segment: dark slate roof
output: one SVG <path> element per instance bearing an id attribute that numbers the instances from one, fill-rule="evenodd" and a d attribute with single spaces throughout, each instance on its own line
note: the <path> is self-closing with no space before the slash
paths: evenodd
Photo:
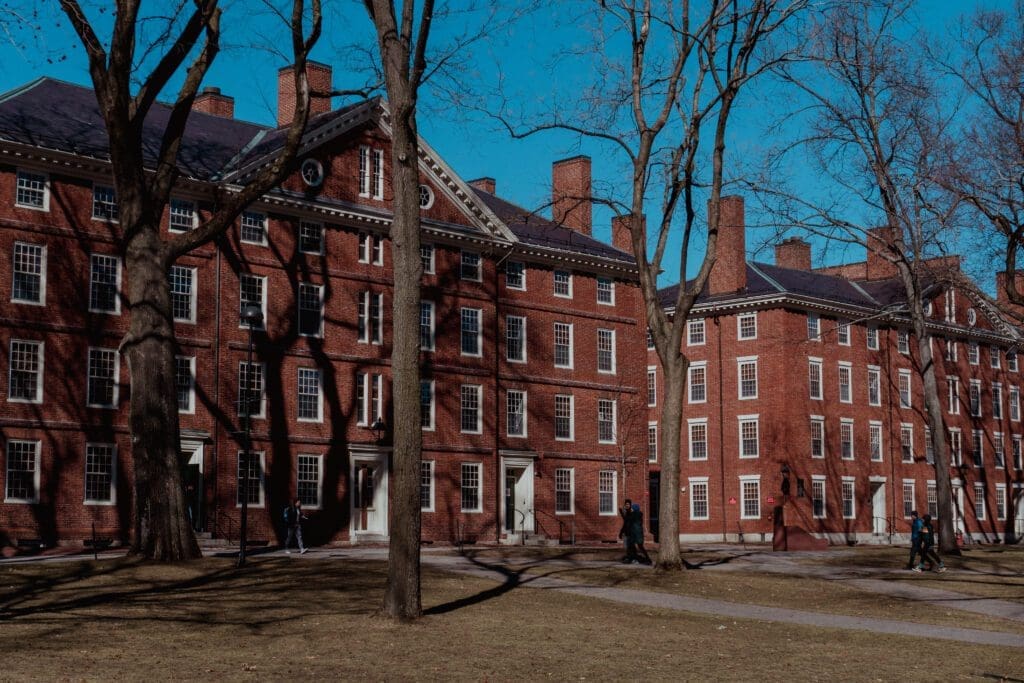
<path id="1" fill-rule="evenodd" d="M 635 262 L 633 255 L 566 227 L 552 222 L 529 211 L 477 188 L 472 188 L 476 194 L 513 232 L 520 241 L 526 244 L 558 250 L 563 250 L 585 255 L 598 257 L 630 264 Z"/>

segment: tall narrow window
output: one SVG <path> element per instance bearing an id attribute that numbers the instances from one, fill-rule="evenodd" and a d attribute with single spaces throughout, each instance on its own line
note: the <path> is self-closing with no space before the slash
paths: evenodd
<path id="1" fill-rule="evenodd" d="M 812 416 L 810 423 L 810 429 L 811 441 L 810 445 L 811 457 L 816 458 L 823 458 L 825 454 L 824 427 L 824 418 L 820 416 Z"/>
<path id="2" fill-rule="evenodd" d="M 947 377 L 948 413 L 955 415 L 960 414 L 959 383 L 958 378 L 952 377 Z"/>
<path id="3" fill-rule="evenodd" d="M 303 421 L 322 422 L 322 406 L 321 373 L 319 369 L 299 367 L 298 371 L 297 392 L 297 399 L 298 420 Z"/>
<path id="4" fill-rule="evenodd" d="M 239 274 L 240 292 L 239 327 L 245 328 L 249 326 L 244 317 L 245 310 L 248 305 L 254 305 L 259 307 L 264 315 L 260 324 L 254 327 L 258 329 L 265 329 L 266 325 L 266 278 L 246 273 Z"/>
<path id="5" fill-rule="evenodd" d="M 883 460 L 882 437 L 882 422 L 872 421 L 869 425 L 869 437 L 870 459 L 875 462 L 880 462 Z"/>
<path id="6" fill-rule="evenodd" d="M 191 323 L 195 322 L 196 301 L 195 292 L 196 269 L 182 266 L 171 266 L 169 274 L 169 280 L 171 295 L 172 314 L 175 321 Z"/>
<path id="7" fill-rule="evenodd" d="M 705 363 L 693 363 L 688 369 L 688 403 L 703 403 L 707 401 L 707 382 L 706 373 L 707 369 Z"/>
<path id="8" fill-rule="evenodd" d="M 752 477 L 740 477 L 741 491 L 741 519 L 760 519 L 760 483 L 759 479 Z"/>
<path id="9" fill-rule="evenodd" d="M 1018 372 L 1019 367 L 1017 354 L 1015 350 L 1010 349 L 1006 351 L 1007 370 L 1014 373 Z"/>
<path id="10" fill-rule="evenodd" d="M 420 350 L 431 352 L 435 350 L 435 307 L 434 302 L 428 301 L 421 301 L 420 306 Z"/>
<path id="11" fill-rule="evenodd" d="M 817 519 L 825 518 L 826 514 L 826 506 L 825 502 L 826 490 L 826 482 L 824 477 L 815 476 L 812 480 L 812 516 Z"/>
<path id="12" fill-rule="evenodd" d="M 1002 385 L 999 383 L 994 383 L 992 387 L 992 417 L 996 420 L 1002 420 L 1003 416 L 1002 403 Z"/>
<path id="13" fill-rule="evenodd" d="M 237 479 L 237 504 L 241 505 L 244 497 L 250 506 L 263 507 L 263 463 L 264 453 L 239 451 L 237 455 L 238 460 Z"/>
<path id="14" fill-rule="evenodd" d="M 688 420 L 689 434 L 689 456 L 690 460 L 707 460 L 708 456 L 708 426 L 706 418 L 695 418 Z"/>
<path id="15" fill-rule="evenodd" d="M 554 363 L 555 367 L 566 368 L 573 368 L 573 363 L 572 343 L 573 339 L 573 324 L 555 322 L 554 325 Z"/>
<path id="16" fill-rule="evenodd" d="M 1004 435 L 1000 432 L 995 432 L 993 435 L 993 454 L 995 467 L 1000 469 L 1005 468 Z"/>
<path id="17" fill-rule="evenodd" d="M 974 429 L 972 432 L 972 458 L 974 467 L 979 468 L 983 467 L 983 451 L 984 435 L 982 430 Z"/>
<path id="18" fill-rule="evenodd" d="M 901 329 L 897 331 L 897 349 L 899 353 L 906 355 L 910 354 L 909 341 L 909 332 L 905 329 Z"/>
<path id="19" fill-rule="evenodd" d="M 421 428 L 425 431 L 433 431 L 435 428 L 435 412 L 434 389 L 434 382 L 431 380 L 421 380 L 420 385 Z"/>
<path id="20" fill-rule="evenodd" d="M 900 408 L 908 409 L 912 407 L 911 381 L 911 375 L 909 370 L 899 370 L 898 385 Z"/>
<path id="21" fill-rule="evenodd" d="M 192 414 L 195 410 L 195 357 L 185 356 L 175 356 L 175 380 L 178 404 L 179 413 Z"/>
<path id="22" fill-rule="evenodd" d="M 527 436 L 527 396 L 525 391 L 509 389 L 506 393 L 506 414 L 507 436 L 512 437 L 523 437 Z"/>
<path id="23" fill-rule="evenodd" d="M 299 283 L 297 300 L 298 306 L 298 331 L 301 336 L 321 337 L 323 333 L 323 286 L 306 283 Z"/>
<path id="24" fill-rule="evenodd" d="M 49 208 L 49 182 L 46 175 L 19 169 L 17 173 L 16 206 L 47 211 Z"/>
<path id="25" fill-rule="evenodd" d="M 473 356 L 482 356 L 481 341 L 481 317 L 482 313 L 481 309 L 469 308 L 461 308 L 461 351 L 462 355 Z"/>
<path id="26" fill-rule="evenodd" d="M 267 215 L 262 213 L 246 211 L 242 213 L 240 221 L 240 237 L 242 242 L 252 244 L 261 245 L 265 246 L 267 243 Z"/>
<path id="27" fill-rule="evenodd" d="M 381 314 L 383 307 L 383 293 L 363 291 L 360 300 L 357 323 L 358 331 L 358 340 L 362 343 L 381 344 L 383 339 Z"/>
<path id="28" fill-rule="evenodd" d="M 757 358 L 737 358 L 739 385 L 739 399 L 755 399 L 758 395 L 757 366 Z"/>
<path id="29" fill-rule="evenodd" d="M 916 510 L 915 493 L 915 484 L 914 480 L 904 480 L 902 484 L 903 508 L 903 516 L 910 519 L 912 511 Z"/>
<path id="30" fill-rule="evenodd" d="M 840 434 L 841 458 L 845 460 L 850 460 L 854 459 L 853 421 L 848 419 L 842 419 L 840 425 Z"/>
<path id="31" fill-rule="evenodd" d="M 929 514 L 935 519 L 938 515 L 936 488 L 935 482 L 929 481 L 926 488 L 926 502 L 928 514 Z"/>
<path id="32" fill-rule="evenodd" d="M 88 443 L 86 449 L 84 487 L 85 487 L 84 504 L 113 504 L 115 500 L 116 445 L 110 444 Z"/>
<path id="33" fill-rule="evenodd" d="M 369 197 L 371 192 L 371 178 L 370 163 L 371 151 L 369 147 L 365 146 L 360 146 L 359 153 L 359 195 L 365 197 Z"/>
<path id="34" fill-rule="evenodd" d="M 852 403 L 852 388 L 851 384 L 852 368 L 849 363 L 840 363 L 838 367 L 839 391 L 839 396 L 840 402 L 847 403 Z"/>
<path id="35" fill-rule="evenodd" d="M 45 304 L 45 285 L 46 251 L 45 247 L 41 245 L 22 242 L 14 242 L 12 256 L 12 286 L 11 301 L 18 303 L 36 304 L 40 305 Z"/>
<path id="36" fill-rule="evenodd" d="M 555 510 L 556 514 L 572 514 L 574 510 L 574 470 L 571 468 L 557 468 L 555 471 Z"/>
<path id="37" fill-rule="evenodd" d="M 480 512 L 482 508 L 480 492 L 481 492 L 481 483 L 482 463 L 463 463 L 461 466 L 461 480 L 460 484 L 461 494 L 461 512 Z"/>
<path id="38" fill-rule="evenodd" d="M 4 502 L 13 503 L 37 503 L 39 498 L 40 472 L 40 441 L 8 439 L 6 449 L 6 482 Z"/>
<path id="39" fill-rule="evenodd" d="M 995 369 L 999 369 L 1001 366 L 1001 349 L 993 345 L 990 349 L 990 362 L 991 368 Z"/>
<path id="40" fill-rule="evenodd" d="M 249 364 L 245 362 L 239 362 L 238 396 L 238 413 L 240 417 L 247 415 L 253 418 L 264 418 L 264 366 L 260 363 Z"/>
<path id="41" fill-rule="evenodd" d="M 304 507 L 311 509 L 317 509 L 321 507 L 322 456 L 310 454 L 298 454 L 296 466 L 296 496 Z"/>
<path id="42" fill-rule="evenodd" d="M 808 365 L 809 385 L 809 395 L 811 400 L 822 400 L 823 396 L 822 375 L 822 359 L 811 358 Z"/>
<path id="43" fill-rule="evenodd" d="M 43 342 L 13 339 L 10 341 L 9 366 L 8 399 L 12 402 L 40 403 L 42 398 L 44 357 L 43 350 L 44 346 Z"/>
<path id="44" fill-rule="evenodd" d="M 879 367 L 875 366 L 868 366 L 868 402 L 870 406 L 881 406 L 881 372 Z"/>
<path id="45" fill-rule="evenodd" d="M 879 350 L 879 332 L 877 327 L 873 326 L 868 326 L 866 329 L 866 345 L 868 350 Z"/>
<path id="46" fill-rule="evenodd" d="M 855 481 L 851 478 L 844 477 L 842 481 L 842 494 L 843 516 L 846 519 L 852 519 L 856 517 L 855 502 Z"/>
<path id="47" fill-rule="evenodd" d="M 373 198 L 379 200 L 384 198 L 384 153 L 382 149 L 374 149 L 373 160 L 374 164 L 373 169 Z"/>
<path id="48" fill-rule="evenodd" d="M 759 456 L 759 421 L 756 415 L 749 416 L 739 416 L 740 458 L 755 458 Z"/>
<path id="49" fill-rule="evenodd" d="M 90 261 L 90 300 L 89 311 L 96 312 L 120 314 L 120 300 L 119 296 L 120 282 L 120 261 L 118 257 L 92 253 Z"/>
<path id="50" fill-rule="evenodd" d="M 850 325 L 848 321 L 840 320 L 836 324 L 836 332 L 838 344 L 844 346 L 850 346 Z"/>
<path id="51" fill-rule="evenodd" d="M 1012 436 L 1012 445 L 1013 465 L 1015 470 L 1019 473 L 1024 469 L 1024 439 L 1018 435 Z"/>
<path id="52" fill-rule="evenodd" d="M 656 422 L 649 422 L 647 430 L 647 440 L 648 462 L 657 462 L 658 458 L 658 426 Z"/>
<path id="53" fill-rule="evenodd" d="M 93 192 L 92 218 L 100 220 L 112 221 L 117 221 L 119 216 L 116 194 L 114 189 L 108 186 L 94 185 Z"/>
<path id="54" fill-rule="evenodd" d="M 383 247 L 381 234 L 361 232 L 359 235 L 359 255 L 358 262 L 366 264 L 370 264 L 379 266 L 383 265 Z"/>
<path id="55" fill-rule="evenodd" d="M 420 465 L 420 497 L 421 511 L 426 512 L 433 512 L 435 508 L 434 483 L 434 462 L 423 460 Z"/>
<path id="56" fill-rule="evenodd" d="M 597 366 L 598 372 L 607 373 L 614 373 L 616 365 L 615 358 L 615 330 L 597 329 Z"/>
<path id="57" fill-rule="evenodd" d="M 1009 417 L 1012 422 L 1020 421 L 1021 414 L 1020 407 L 1020 395 L 1019 388 L 1015 386 L 1009 388 Z"/>
<path id="58" fill-rule="evenodd" d="M 811 341 L 821 341 L 820 318 L 817 314 L 809 313 L 807 316 L 807 338 Z"/>
<path id="59" fill-rule="evenodd" d="M 968 343 L 968 359 L 970 365 L 978 365 L 980 361 L 979 343 L 972 341 Z"/>
<path id="60" fill-rule="evenodd" d="M 574 422 L 573 418 L 574 406 L 573 395 L 556 394 L 555 397 L 555 418 L 554 431 L 556 440 L 570 441 L 574 439 Z"/>
<path id="61" fill-rule="evenodd" d="M 950 448 L 950 458 L 952 466 L 959 467 L 963 465 L 962 431 L 958 428 L 949 428 Z"/>
<path id="62" fill-rule="evenodd" d="M 997 520 L 1002 521 L 1007 519 L 1007 492 L 1006 485 L 998 482 L 995 486 L 996 492 L 995 502 L 996 510 L 996 516 Z"/>
<path id="63" fill-rule="evenodd" d="M 983 483 L 974 483 L 974 506 L 975 516 L 978 521 L 986 521 L 986 510 L 985 487 Z"/>
<path id="64" fill-rule="evenodd" d="M 981 385 L 980 380 L 971 379 L 969 386 L 969 406 L 971 416 L 978 417 L 982 417 L 981 402 Z"/>
<path id="65" fill-rule="evenodd" d="M 478 385 L 462 385 L 460 393 L 461 398 L 460 413 L 460 420 L 461 432 L 477 434 L 481 433 L 481 399 L 482 387 Z"/>
<path id="66" fill-rule="evenodd" d="M 657 372 L 656 367 L 647 367 L 647 404 L 649 407 L 653 407 L 657 405 Z"/>
<path id="67" fill-rule="evenodd" d="M 901 426 L 900 436 L 901 440 L 901 450 L 902 462 L 914 462 L 913 443 L 913 426 L 904 422 Z"/>
<path id="68" fill-rule="evenodd" d="M 510 315 L 506 317 L 506 359 L 511 362 L 526 362 L 526 317 Z"/>
<path id="69" fill-rule="evenodd" d="M 433 244 L 425 243 L 421 243 L 420 250 L 423 274 L 428 275 L 435 274 L 436 270 L 435 259 L 435 249 Z"/>
<path id="70" fill-rule="evenodd" d="M 526 274 L 525 263 L 513 261 L 509 261 L 505 263 L 506 284 L 506 288 L 513 290 L 526 291 Z"/>
<path id="71" fill-rule="evenodd" d="M 91 407 L 116 408 L 118 400 L 118 355 L 116 349 L 90 348 L 88 354 L 88 372 L 87 405 Z"/>
<path id="72" fill-rule="evenodd" d="M 601 443 L 615 443 L 616 439 L 616 401 L 608 399 L 598 399 L 598 441 Z"/>
<path id="73" fill-rule="evenodd" d="M 599 470 L 598 510 L 600 515 L 612 515 L 616 514 L 616 470 Z"/>
<path id="74" fill-rule="evenodd" d="M 708 483 L 707 479 L 689 478 L 690 496 L 690 520 L 707 520 L 709 517 Z"/>

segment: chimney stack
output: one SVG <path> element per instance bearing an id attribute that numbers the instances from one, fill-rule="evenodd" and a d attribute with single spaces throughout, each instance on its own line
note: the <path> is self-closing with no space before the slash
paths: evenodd
<path id="1" fill-rule="evenodd" d="M 634 254 L 630 226 L 631 217 L 630 213 L 613 217 L 611 224 L 612 236 L 612 245 L 616 248 L 630 254 Z M 645 228 L 646 216 L 641 216 L 641 226 Z"/>
<path id="2" fill-rule="evenodd" d="M 195 99 L 191 110 L 205 113 L 224 118 L 233 119 L 234 115 L 234 98 L 222 94 L 220 88 L 207 85 Z"/>
<path id="3" fill-rule="evenodd" d="M 467 182 L 470 186 L 493 195 L 496 195 L 496 179 L 489 177 L 483 177 Z"/>
<path id="4" fill-rule="evenodd" d="M 552 169 L 552 213 L 554 222 L 565 226 L 590 237 L 592 230 L 591 180 L 591 158 L 582 155 L 554 162 Z"/>
<path id="5" fill-rule="evenodd" d="M 895 242 L 898 235 L 898 229 L 886 225 L 868 230 L 867 238 L 866 279 L 870 281 L 895 277 L 898 272 L 894 263 L 887 259 L 883 254 L 896 254 Z"/>
<path id="6" fill-rule="evenodd" d="M 792 237 L 783 241 L 775 247 L 775 265 L 779 267 L 807 271 L 811 271 L 811 247 L 809 243 L 798 237 Z"/>
<path id="7" fill-rule="evenodd" d="M 720 204 L 720 209 L 716 261 L 709 277 L 708 286 L 710 295 L 729 294 L 746 290 L 745 220 L 744 199 L 739 196 L 722 196 Z M 709 201 L 709 214 L 711 209 Z"/>
<path id="8" fill-rule="evenodd" d="M 278 113 L 277 122 L 279 127 L 289 125 L 294 117 L 296 97 L 294 75 L 294 65 L 289 65 L 278 70 Z M 307 61 L 307 76 L 311 93 L 330 93 L 333 88 L 332 68 L 322 63 Z M 331 110 L 331 97 L 311 96 L 309 118 Z"/>

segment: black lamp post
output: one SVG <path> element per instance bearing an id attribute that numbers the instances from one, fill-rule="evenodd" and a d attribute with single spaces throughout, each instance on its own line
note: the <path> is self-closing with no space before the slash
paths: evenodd
<path id="1" fill-rule="evenodd" d="M 243 408 L 243 474 L 241 488 L 242 505 L 241 510 L 240 545 L 237 566 L 242 568 L 246 561 L 248 500 L 249 494 L 248 487 L 250 471 L 251 447 L 251 414 L 253 398 L 250 394 L 250 387 L 252 383 L 253 341 L 253 333 L 255 328 L 261 326 L 263 321 L 262 307 L 256 304 L 249 303 L 243 305 L 241 311 L 241 318 L 248 328 L 248 351 L 246 379 L 245 387 L 240 387 L 240 404 Z"/>
<path id="2" fill-rule="evenodd" d="M 386 426 L 382 418 L 378 416 L 370 427 L 371 431 L 374 433 L 378 446 L 382 441 L 384 432 L 386 431 Z"/>

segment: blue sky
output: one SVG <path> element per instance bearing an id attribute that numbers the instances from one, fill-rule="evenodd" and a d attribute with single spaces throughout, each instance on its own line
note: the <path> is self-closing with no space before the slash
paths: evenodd
<path id="1" fill-rule="evenodd" d="M 551 162 L 580 153 L 591 155 L 595 181 L 621 185 L 621 162 L 610 155 L 608 149 L 564 132 L 547 132 L 525 140 L 514 140 L 490 119 L 458 110 L 445 101 L 428 96 L 422 104 L 419 121 L 421 133 L 463 178 L 495 177 L 499 194 L 530 209 L 543 206 L 550 196 Z M 475 45 L 472 60 L 461 68 L 466 82 L 488 91 L 496 86 L 499 68 L 507 90 L 518 94 L 517 102 L 526 113 L 549 112 L 560 98 L 573 97 L 577 86 L 592 76 L 563 55 L 587 43 L 588 36 L 580 27 L 586 16 L 566 17 L 561 6 L 554 4 L 499 32 L 489 40 Z M 266 45 L 288 45 L 284 35 L 265 13 L 251 11 L 251 5 L 243 0 L 225 3 L 223 49 L 204 84 L 218 87 L 236 99 L 236 117 L 272 125 L 276 100 L 276 70 L 288 61 Z M 90 83 L 83 53 L 62 16 L 42 6 L 29 26 L 13 24 L 12 40 L 0 41 L 0 90 L 6 91 L 45 75 L 85 85 Z M 360 2 L 335 0 L 327 5 L 323 37 L 313 57 L 334 67 L 335 88 L 361 85 L 363 77 L 347 68 L 353 62 L 345 47 L 354 40 L 372 40 L 372 32 Z M 755 159 L 765 144 L 767 111 L 779 104 L 767 90 L 752 89 L 741 98 L 731 132 L 730 151 L 734 161 Z M 970 11 L 984 0 L 925 0 L 920 22 L 922 30 L 940 32 L 961 13 Z M 594 232 L 598 238 L 610 240 L 610 210 L 594 209 Z M 748 231 L 748 249 L 757 259 L 771 261 L 773 257 L 760 239 Z M 830 262 L 861 259 L 864 255 L 854 250 L 821 254 L 814 255 Z M 679 258 L 667 259 L 663 284 L 679 280 Z M 440 47 L 456 33 L 440 22 L 435 23 L 435 45 Z M 763 221 L 748 203 L 748 223 Z M 996 5 L 1012 0 L 989 0 L 983 4 Z M 560 60 L 554 72 L 548 67 L 553 60 Z M 479 15 L 471 15 L 459 21 L 472 22 Z"/>

